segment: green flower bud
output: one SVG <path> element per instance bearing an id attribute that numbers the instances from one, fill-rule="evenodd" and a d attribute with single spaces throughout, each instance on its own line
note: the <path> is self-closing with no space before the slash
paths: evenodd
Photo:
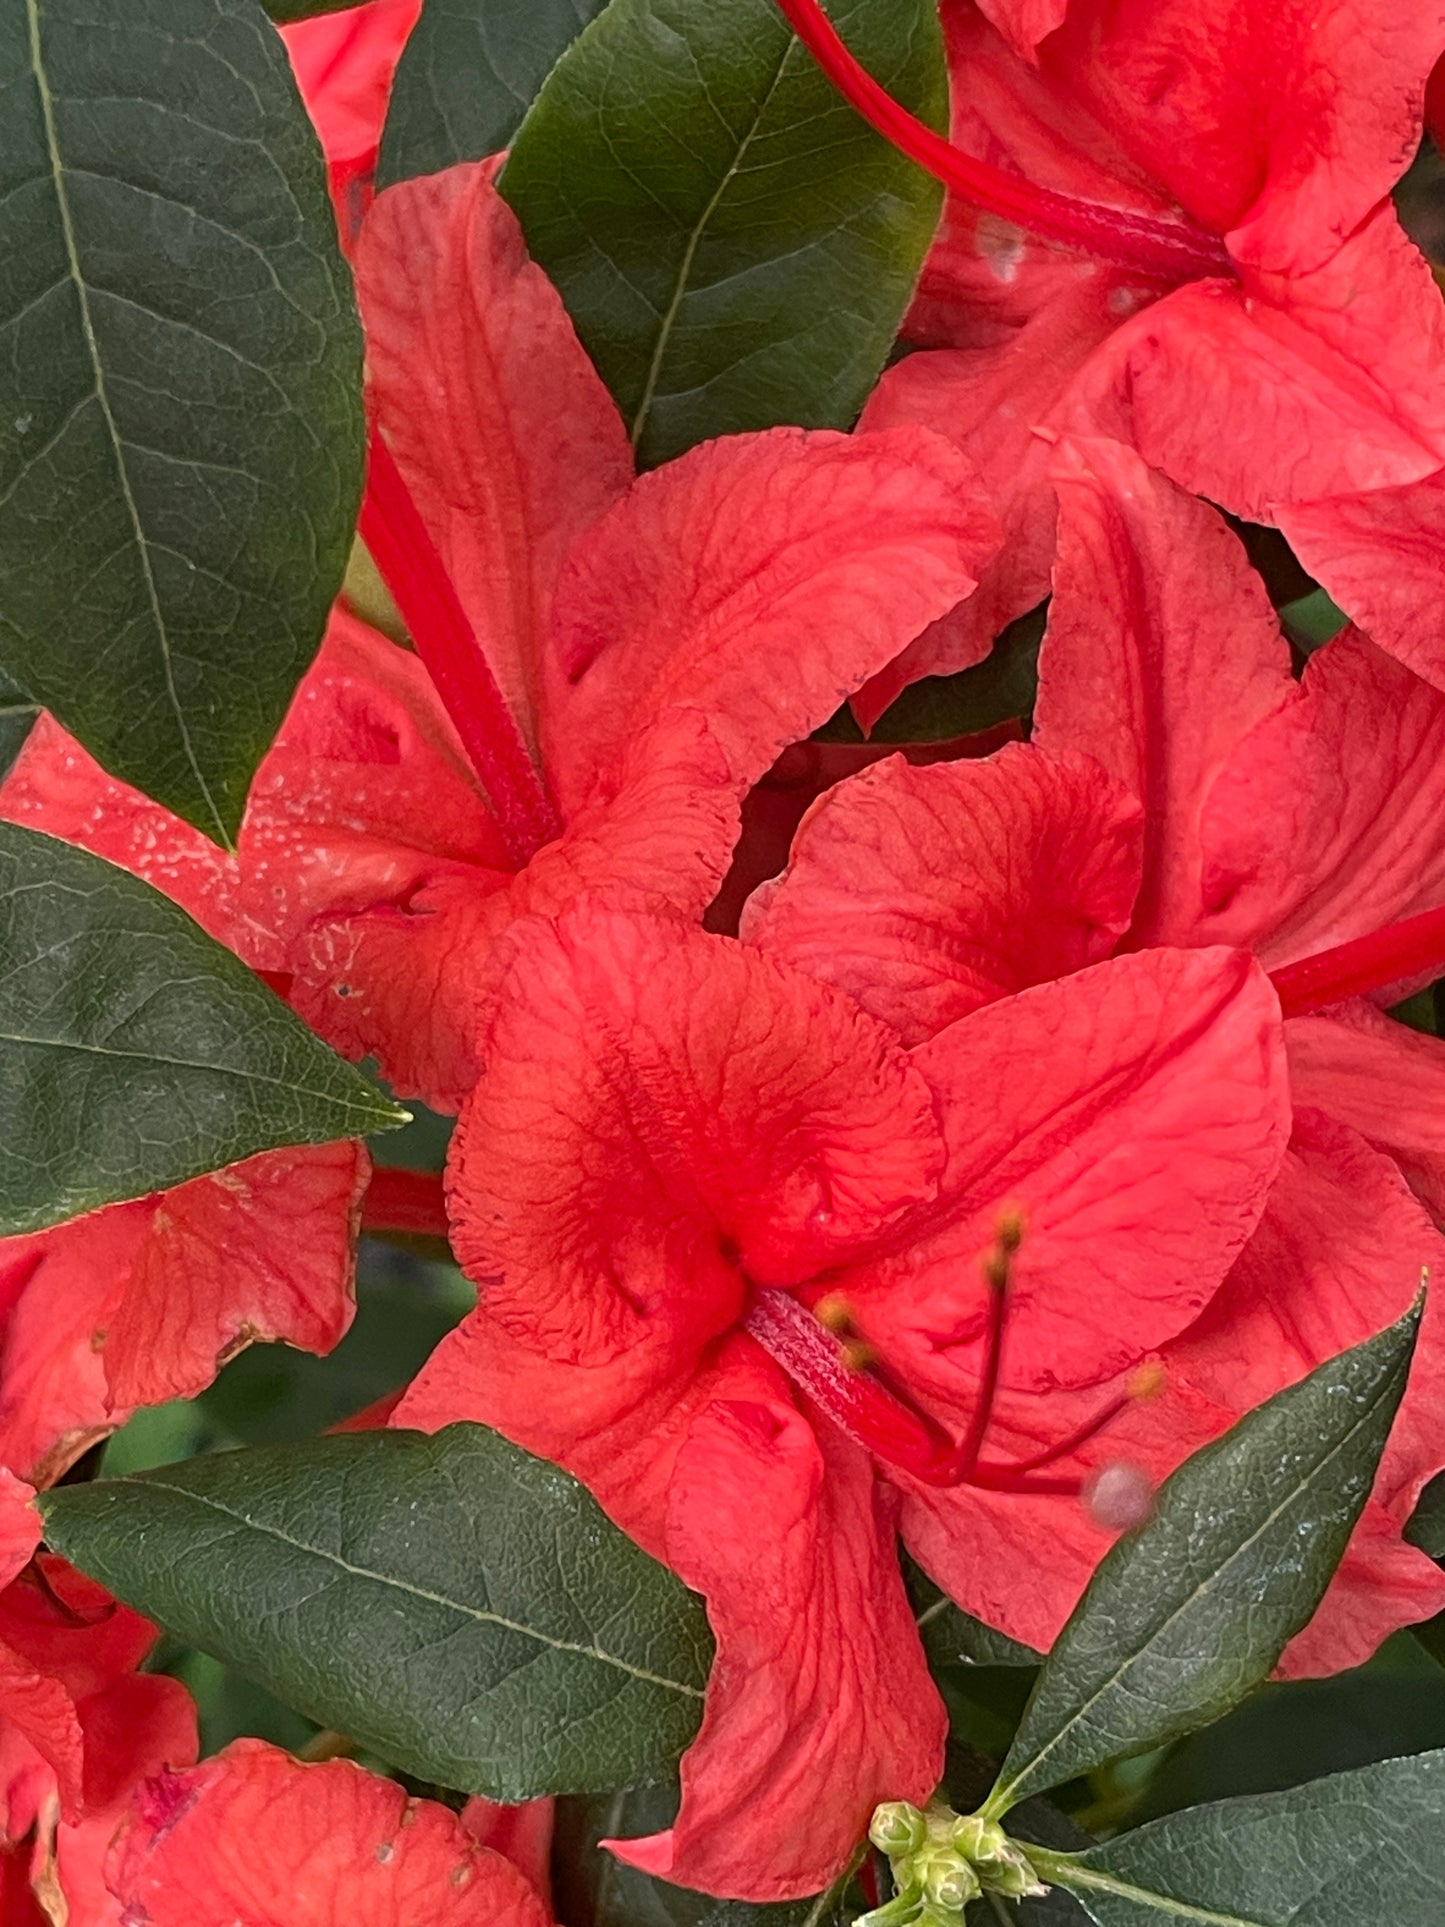
<path id="1" fill-rule="evenodd" d="M 1009 1843 L 1003 1829 L 996 1823 L 976 1815 L 956 1820 L 951 1832 L 952 1844 L 959 1853 L 972 1862 L 982 1863 L 998 1857 L 1001 1851 L 1008 1852 Z"/>
<path id="2" fill-rule="evenodd" d="M 923 1871 L 923 1890 L 927 1900 L 944 1909 L 959 1913 L 983 1891 L 980 1880 L 971 1866 L 950 1854 L 946 1859 L 940 1859 Z"/>
<path id="3" fill-rule="evenodd" d="M 892 1860 L 914 1853 L 923 1846 L 927 1837 L 927 1826 L 923 1812 L 904 1800 L 880 1804 L 875 1810 L 869 1827 L 869 1838 L 873 1845 Z"/>

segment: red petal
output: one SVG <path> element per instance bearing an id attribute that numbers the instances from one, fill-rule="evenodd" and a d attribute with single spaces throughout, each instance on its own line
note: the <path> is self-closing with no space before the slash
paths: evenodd
<path id="1" fill-rule="evenodd" d="M 558 587 L 553 616 L 558 666 L 571 686 L 550 717 L 545 739 L 548 770 L 565 813 L 581 801 L 638 728 L 675 706 L 701 709 L 727 752 L 735 780 L 744 788 L 768 770 L 781 749 L 823 723 L 852 691 L 971 591 L 999 539 L 998 527 L 977 504 L 977 486 L 969 465 L 941 438 L 916 427 L 856 437 L 783 428 L 702 445 L 639 480 L 626 499 L 576 544 Z"/>
<path id="2" fill-rule="evenodd" d="M 1256 1224 L 1288 1138 L 1288 1100 L 1277 1002 L 1260 968 L 1241 952 L 1149 950 L 986 1006 L 918 1048 L 912 1058 L 935 1089 L 950 1154 L 938 1202 L 914 1214 L 889 1256 L 838 1275 L 837 1288 L 855 1305 L 861 1330 L 915 1393 L 957 1425 L 966 1423 L 976 1398 L 989 1293 L 981 1269 L 1004 1208 L 1022 1209 L 1025 1235 L 1012 1272 L 1002 1383 L 1020 1388 L 1091 1385 L 1112 1377 L 1189 1323 L 1215 1291 Z"/>
<path id="3" fill-rule="evenodd" d="M 386 109 L 393 71 L 420 9 L 421 0 L 370 0 L 365 4 L 287 26 L 282 31 L 301 92 L 321 138 L 328 159 L 332 164 L 374 159 Z"/>
<path id="4" fill-rule="evenodd" d="M 896 1561 L 894 1508 L 859 1448 L 778 1401 L 715 1403 L 692 1425 L 668 1494 L 667 1558 L 688 1584 L 705 1595 L 719 1648 L 702 1729 L 682 1764 L 683 1803 L 673 1827 L 645 1840 L 609 1843 L 619 1858 L 657 1877 L 724 1896 L 766 1903 L 812 1895 L 833 1881 L 864 1834 L 873 1808 L 883 1798 L 926 1802 L 941 1775 L 946 1719 L 922 1655 Z"/>
<path id="5" fill-rule="evenodd" d="M 1273 969 L 1437 906 L 1445 896 L 1445 695 L 1376 649 L 1358 633 L 1349 633 L 1315 652 L 1306 667 L 1302 689 L 1246 735 L 1211 792 L 1203 815 L 1204 895 L 1210 912 L 1198 925 L 1200 939 L 1250 944 Z"/>
<path id="6" fill-rule="evenodd" d="M 322 1354 L 338 1343 L 354 1314 L 354 1251 L 370 1160 L 359 1142 L 269 1152 L 175 1188 L 157 1202 L 149 1231 L 106 1327 L 104 1359 L 114 1398 L 120 1405 L 152 1404 L 201 1391 L 230 1357 L 252 1341 L 277 1339 Z"/>
<path id="7" fill-rule="evenodd" d="M 785 874 L 756 892 L 743 916 L 743 937 L 801 970 L 845 990 L 913 1045 L 994 998 L 1064 975 L 1107 956 L 1128 924 L 1138 884 L 1143 825 L 1138 803 L 1090 760 L 1015 746 L 986 761 L 912 767 L 896 756 L 836 787 L 803 821 Z"/>
<path id="8" fill-rule="evenodd" d="M 1445 43 L 1445 28 L 1434 6 L 1381 13 L 1365 0 L 1314 0 L 1309 6 L 1273 7 L 1222 0 L 1072 0 L 1062 30 L 1040 50 L 1041 73 L 1067 102 L 1081 104 L 1110 129 L 1138 167 L 1217 233 L 1233 229 L 1231 248 L 1252 258 L 1307 264 L 1356 228 L 1393 185 L 1419 144 L 1422 81 Z"/>
<path id="9" fill-rule="evenodd" d="M 399 185 L 380 195 L 364 227 L 357 263 L 359 293 L 367 331 L 371 399 L 380 424 L 435 540 L 494 673 L 534 749 L 549 676 L 547 609 L 564 555 L 574 539 L 625 491 L 633 475 L 626 429 L 576 337 L 556 289 L 527 257 L 515 217 L 491 185 L 492 165 L 476 163 Z"/>
<path id="10" fill-rule="evenodd" d="M 840 995 L 737 944 L 673 924 L 586 906 L 551 926 L 537 922 L 517 927 L 513 966 L 486 1049 L 487 1073 L 465 1110 L 450 1156 L 449 1197 L 458 1260 L 473 1278 L 506 1277 L 487 1292 L 488 1309 L 542 1351 L 599 1365 L 628 1351 L 651 1322 L 699 1350 L 738 1316 L 744 1287 L 738 1265 L 761 1284 L 803 1280 L 932 1192 L 941 1156 L 929 1090 L 888 1032 Z"/>
<path id="11" fill-rule="evenodd" d="M 202 927 L 258 968 L 276 967 L 280 961 L 274 945 L 242 914 L 238 866 L 213 841 L 135 789 L 109 776 L 47 713 L 37 721 L 11 770 L 0 785 L 0 817 L 73 843 L 135 874 L 180 904 Z"/>
<path id="12" fill-rule="evenodd" d="M 1293 1019 L 1284 1027 L 1290 1072 L 1297 1103 L 1313 1106 L 1346 1123 L 1371 1142 L 1391 1152 L 1437 1220 L 1445 1219 L 1445 1044 L 1388 1019 L 1370 1005 L 1359 1001 L 1336 1007 L 1327 1014 Z"/>
<path id="13" fill-rule="evenodd" d="M 1445 399 L 1438 374 L 1445 361 L 1445 312 L 1427 264 L 1384 206 L 1315 271 L 1252 277 L 1244 288 L 1206 282 L 1180 289 L 1121 328 L 1086 370 L 1070 402 L 1070 421 L 1129 442 L 1181 486 L 1249 519 L 1271 521 L 1287 504 L 1410 483 L 1439 469 L 1445 451 Z"/>
<path id="14" fill-rule="evenodd" d="M 1118 277 L 1095 275 L 1071 282 L 1020 327 L 993 341 L 953 351 L 911 354 L 884 374 L 863 415 L 864 431 L 915 423 L 944 433 L 977 468 L 982 499 L 1001 522 L 1004 538 L 997 556 L 981 570 L 977 591 L 919 636 L 902 655 L 871 679 L 852 705 L 861 725 L 869 727 L 906 684 L 924 675 L 953 673 L 981 659 L 1006 624 L 1036 606 L 1047 594 L 1055 544 L 1053 491 L 1048 478 L 1053 442 L 1035 430 L 1051 416 L 1084 361 L 1135 304 Z"/>
<path id="15" fill-rule="evenodd" d="M 1060 504 L 1060 546 L 1048 632 L 1041 657 L 1034 740 L 1047 749 L 1087 751 L 1146 806 L 1145 874 L 1135 915 L 1136 942 L 1190 941 L 1197 933 L 1202 906 L 1200 815 L 1211 786 L 1247 729 L 1289 700 L 1294 690 L 1288 654 L 1262 585 L 1248 565 L 1242 547 L 1207 505 L 1189 499 L 1118 444 L 1092 441 L 1061 444 L 1055 472 Z"/>
<path id="16" fill-rule="evenodd" d="M 1024 58 L 1031 57 L 1042 40 L 1062 23 L 1069 8 L 1070 0 L 978 0 L 979 10 Z"/>
<path id="17" fill-rule="evenodd" d="M 549 1927 L 549 1917 L 531 1887 L 505 1859 L 477 1845 L 454 1814 L 434 1801 L 408 1799 L 401 1787 L 344 1761 L 305 1766 L 259 1740 L 238 1740 L 216 1757 L 186 1772 L 158 1776 L 141 1789 L 129 1827 L 117 1839 L 107 1867 L 107 1881 L 125 1916 L 156 1927 L 274 1927 L 359 1927 Z"/>
<path id="18" fill-rule="evenodd" d="M 1279 511 L 1277 522 L 1304 566 L 1377 644 L 1439 687 L 1445 687 L 1445 504 L 1445 469 L 1405 486 L 1287 506 Z"/>

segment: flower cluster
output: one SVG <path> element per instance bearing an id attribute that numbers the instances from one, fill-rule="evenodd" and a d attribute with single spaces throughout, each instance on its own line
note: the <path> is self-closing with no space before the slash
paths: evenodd
<path id="1" fill-rule="evenodd" d="M 7 1921 L 545 1924 L 547 1809 L 451 1811 L 340 1761 L 308 1766 L 248 1739 L 203 1762 L 180 1686 L 138 1670 L 153 1630 L 48 1552 L 26 1503 L 141 1407 L 197 1392 L 254 1339 L 327 1351 L 348 1327 L 360 1226 L 443 1229 L 478 1301 L 389 1411 L 399 1428 L 477 1421 L 577 1477 L 619 1527 L 705 1599 L 717 1656 L 671 1826 L 609 1845 L 633 1869 L 753 1903 L 816 1895 L 847 1868 L 881 1802 L 918 1831 L 940 1780 L 947 1723 L 904 1586 L 900 1547 L 966 1612 L 1027 1646 L 1049 1647 L 1115 1535 L 1144 1517 L 1153 1485 L 1245 1411 L 1398 1317 L 1445 1260 L 1445 1044 L 1386 1014 L 1445 967 L 1445 308 L 1391 204 L 1445 35 L 1440 9 L 1151 0 L 942 0 L 955 103 L 948 138 L 905 115 L 860 68 L 812 0 L 782 8 L 852 102 L 950 189 L 898 354 L 851 432 L 783 427 L 721 437 L 638 474 L 627 428 L 484 159 L 386 188 L 363 211 L 389 73 L 418 6 L 378 1 L 289 30 L 329 159 L 365 324 L 370 467 L 359 532 L 399 611 L 398 642 L 343 598 L 254 783 L 234 852 L 119 780 L 44 716 L 0 789 L 0 817 L 84 847 L 162 890 L 276 989 L 326 1043 L 457 1122 L 444 1179 L 376 1183 L 358 1141 L 280 1150 L 0 1245 L 0 1789 Z M 1322 1607 L 1284 1658 L 1296 1676 L 1338 1671 L 1445 1606 L 1445 1573 L 1401 1535 L 1424 1485 L 1445 1465 L 1445 1306 L 1434 1303 L 1375 1490 Z M 1049 597 L 1030 714 L 941 748 L 800 748 L 846 704 L 865 732 L 919 678 L 964 671 Z M 1304 660 L 1255 565 L 1266 532 L 1350 619 Z M 757 834 L 757 799 L 786 771 L 807 770 L 784 841 Z M 924 1832 L 898 1847 L 924 1892 Z"/>

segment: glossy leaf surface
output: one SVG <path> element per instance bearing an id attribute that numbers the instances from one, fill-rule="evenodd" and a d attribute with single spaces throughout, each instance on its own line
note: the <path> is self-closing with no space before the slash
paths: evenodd
<path id="1" fill-rule="evenodd" d="M 428 0 L 404 51 L 394 79 L 378 169 L 379 186 L 493 155 L 508 145 L 549 72 L 580 31 L 604 6 L 607 0 Z"/>
<path id="2" fill-rule="evenodd" d="M 250 780 L 316 647 L 346 563 L 361 475 L 360 335 L 315 138 L 298 97 L 282 42 L 254 0 L 138 0 L 100 10 L 80 0 L 0 0 L 0 580 L 0 663 L 106 766 L 225 844 L 236 834 Z"/>
<path id="3" fill-rule="evenodd" d="M 1287 1642 L 1308 1621 L 1329 1583 L 1368 1494 L 1408 1373 L 1419 1320 L 1416 1312 L 1325 1365 L 1248 1414 L 1220 1439 L 1188 1459 L 1159 1490 L 1155 1517 L 1139 1534 L 1119 1541 L 1106 1555 L 1043 1668 L 987 1808 L 994 1813 L 1117 1757 L 1159 1745 L 1224 1713 L 1269 1673 Z"/>
<path id="4" fill-rule="evenodd" d="M 559 287 L 583 342 L 620 407 L 643 466 L 657 464 L 712 436 L 789 422 L 840 428 L 850 426 L 883 365 L 929 244 L 941 202 L 936 184 L 869 130 L 840 98 L 790 32 L 771 0 L 615 0 L 559 61 L 518 133 L 500 185 L 520 217 L 531 251 Z M 941 120 L 947 95 L 933 0 L 849 0 L 835 10 L 838 27 L 884 86 L 927 119 Z"/>
<path id="5" fill-rule="evenodd" d="M 477 1425 L 456 1425 L 432 1437 L 401 1431 L 362 1433 L 216 1455 L 120 1480 L 61 1489 L 43 1501 L 50 1543 L 174 1635 L 238 1667 L 287 1703 L 426 1781 L 512 1803 L 550 1792 L 603 1790 L 661 1776 L 689 1743 L 700 1720 L 712 1647 L 702 1603 L 616 1529 L 577 1482 Z"/>
<path id="6" fill-rule="evenodd" d="M 145 1195 L 270 1149 L 354 1137 L 404 1121 L 404 1114 L 315 1036 L 234 954 L 202 931 L 183 910 L 138 878 L 74 846 L 11 824 L 0 823 L 0 1137 L 0 1236 L 35 1230 L 114 1202 Z"/>

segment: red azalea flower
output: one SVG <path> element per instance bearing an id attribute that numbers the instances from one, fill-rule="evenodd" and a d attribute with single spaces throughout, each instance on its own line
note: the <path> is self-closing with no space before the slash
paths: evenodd
<path id="1" fill-rule="evenodd" d="M 1106 964 L 974 1012 L 913 1053 L 850 999 L 752 947 L 594 904 L 513 927 L 510 968 L 485 1047 L 486 1073 L 462 1114 L 448 1181 L 457 1255 L 483 1287 L 480 1308 L 437 1352 L 395 1415 L 404 1426 L 476 1417 L 582 1476 L 617 1522 L 706 1596 L 719 1647 L 704 1726 L 682 1766 L 683 1802 L 673 1829 L 617 1851 L 661 1877 L 759 1901 L 816 1892 L 836 1873 L 880 1797 L 927 1798 L 937 1780 L 944 1727 L 895 1564 L 896 1499 L 877 1472 L 893 1465 L 900 1486 L 970 1476 L 976 1507 L 956 1555 L 1055 1625 L 1078 1588 L 1068 1561 L 1034 1556 L 1094 1451 L 1065 1432 L 1096 1430 L 1102 1400 L 1089 1389 L 1185 1327 L 1209 1299 L 1254 1226 L 1283 1151 L 1286 1105 L 1274 996 L 1241 952 L 1151 953 Z M 1001 1220 L 1021 1208 L 1029 1229 L 1015 1262 L 1007 1385 L 1051 1430 L 1012 1421 L 1001 1454 L 990 1436 L 980 1463 L 955 1359 L 987 1349 L 992 1297 L 986 1274 Z M 890 1385 L 856 1369 L 808 1308 L 821 1300 L 891 1308 L 873 1341 Z M 1076 1458 L 1021 1498 L 1012 1457 L 1050 1457 Z M 1094 1560 L 1107 1540 L 1071 1500 L 1069 1531 Z M 1101 775 L 1122 843 L 1137 835 L 1137 813 Z"/>
<path id="2" fill-rule="evenodd" d="M 353 1315 L 355 1242 L 371 1163 L 361 1143 L 345 1142 L 266 1153 L 156 1195 L 99 1211 L 40 1233 L 0 1241 L 0 1462 L 38 1486 L 51 1485 L 91 1445 L 124 1422 L 135 1408 L 197 1394 L 235 1353 L 251 1342 L 280 1339 L 312 1352 L 327 1353 L 343 1336 Z"/>
<path id="3" fill-rule="evenodd" d="M 195 1709 L 179 1683 L 135 1671 L 154 1643 L 156 1629 L 57 1558 L 37 1551 L 41 1523 L 29 1505 L 30 1489 L 0 1469 L 0 1857 L 7 1919 L 70 1919 L 80 1927 L 112 1915 L 97 1873 L 99 1860 L 137 1781 L 167 1765 L 183 1765 L 196 1756 Z"/>
<path id="4" fill-rule="evenodd" d="M 96 850 L 166 890 L 258 969 L 287 972 L 290 1000 L 327 1040 L 354 1057 L 373 1055 L 396 1088 L 454 1111 L 475 1079 L 473 1051 L 491 941 L 516 914 L 552 910 L 587 886 L 627 891 L 638 901 L 700 918 L 730 865 L 742 796 L 788 744 L 805 736 L 928 622 L 966 596 L 999 534 L 973 503 L 973 473 L 943 439 L 916 428 L 864 438 L 786 428 L 712 442 L 635 481 L 624 427 L 546 278 L 526 258 L 515 221 L 479 164 L 390 189 L 369 217 L 357 260 L 379 434 L 364 528 L 410 617 L 419 655 L 403 651 L 341 610 L 254 785 L 235 865 L 190 828 L 103 774 L 61 730 L 41 723 L 0 792 L 0 812 Z"/>
<path id="5" fill-rule="evenodd" d="M 1278 972 L 1296 1113 L 1292 1145 L 1258 1231 L 1194 1327 L 1162 1347 L 1172 1385 L 1208 1400 L 1159 1442 L 1149 1469 L 1162 1474 L 1220 1423 L 1401 1314 L 1426 1268 L 1439 1277 L 1445 1246 L 1422 1202 L 1445 1214 L 1445 1046 L 1386 1020 L 1370 1002 L 1336 1002 L 1370 982 L 1340 971 L 1364 950 L 1377 992 L 1392 1000 L 1409 969 L 1439 972 L 1441 918 L 1410 918 L 1445 897 L 1445 697 L 1353 633 L 1316 652 L 1299 684 L 1266 596 L 1224 523 L 1116 444 L 1088 442 L 1059 450 L 1060 548 L 1032 742 L 986 763 L 918 770 L 887 763 L 833 791 L 802 826 L 787 873 L 753 898 L 743 933 L 845 990 L 919 1046 L 964 1012 L 1118 946 L 1146 956 L 1156 944 L 1245 945 Z M 1445 1605 L 1445 1580 L 1399 1537 L 1424 1481 L 1445 1461 L 1445 1422 L 1432 1389 L 1445 1311 L 1431 1302 L 1413 1381 L 1370 1507 L 1323 1610 L 1289 1654 L 1294 1670 L 1330 1670 L 1364 1659 L 1387 1631 Z M 937 1515 L 925 1561 L 963 1604 L 994 1617 L 958 1545 L 957 1498 L 918 1493 L 905 1503 L 905 1531 L 919 1510 Z M 1143 852 L 1103 838 L 1079 802 L 1080 768 L 1143 804 Z M 876 851 L 893 851 L 894 882 L 880 893 Z M 880 1327 L 896 1337 L 903 1309 L 883 1306 Z M 1421 924 L 1436 950 L 1420 952 Z"/>
<path id="6" fill-rule="evenodd" d="M 466 1820 L 435 1801 L 409 1798 L 400 1786 L 343 1760 L 305 1765 L 260 1740 L 242 1739 L 189 1771 L 160 1773 L 141 1787 L 106 1863 L 106 1880 L 124 1919 L 158 1927 L 329 1927 L 344 1920 L 348 1927 L 552 1927 L 550 1910 L 511 1859 L 481 1842 Z"/>
<path id="7" fill-rule="evenodd" d="M 874 716 L 909 678 L 978 660 L 999 628 L 1046 593 L 1051 505 L 1035 425 L 1059 419 L 1127 441 L 1181 485 L 1251 519 L 1277 523 L 1337 600 L 1418 671 L 1445 680 L 1438 622 L 1440 533 L 1445 529 L 1445 316 L 1427 264 L 1401 231 L 1388 194 L 1418 145 L 1425 78 L 1445 42 L 1445 8 L 1434 4 L 1382 14 L 1357 0 L 1294 8 L 1192 0 L 1073 0 L 1069 7 L 944 0 L 943 17 L 954 84 L 952 141 L 968 179 L 951 202 L 909 328 L 943 352 L 911 356 L 885 375 L 867 418 L 874 426 L 920 420 L 951 434 L 989 476 L 1010 538 L 980 595 L 867 692 L 859 713 Z M 790 19 L 819 38 L 814 0 L 782 0 Z M 917 130 L 893 128 L 900 146 L 923 153 Z"/>

